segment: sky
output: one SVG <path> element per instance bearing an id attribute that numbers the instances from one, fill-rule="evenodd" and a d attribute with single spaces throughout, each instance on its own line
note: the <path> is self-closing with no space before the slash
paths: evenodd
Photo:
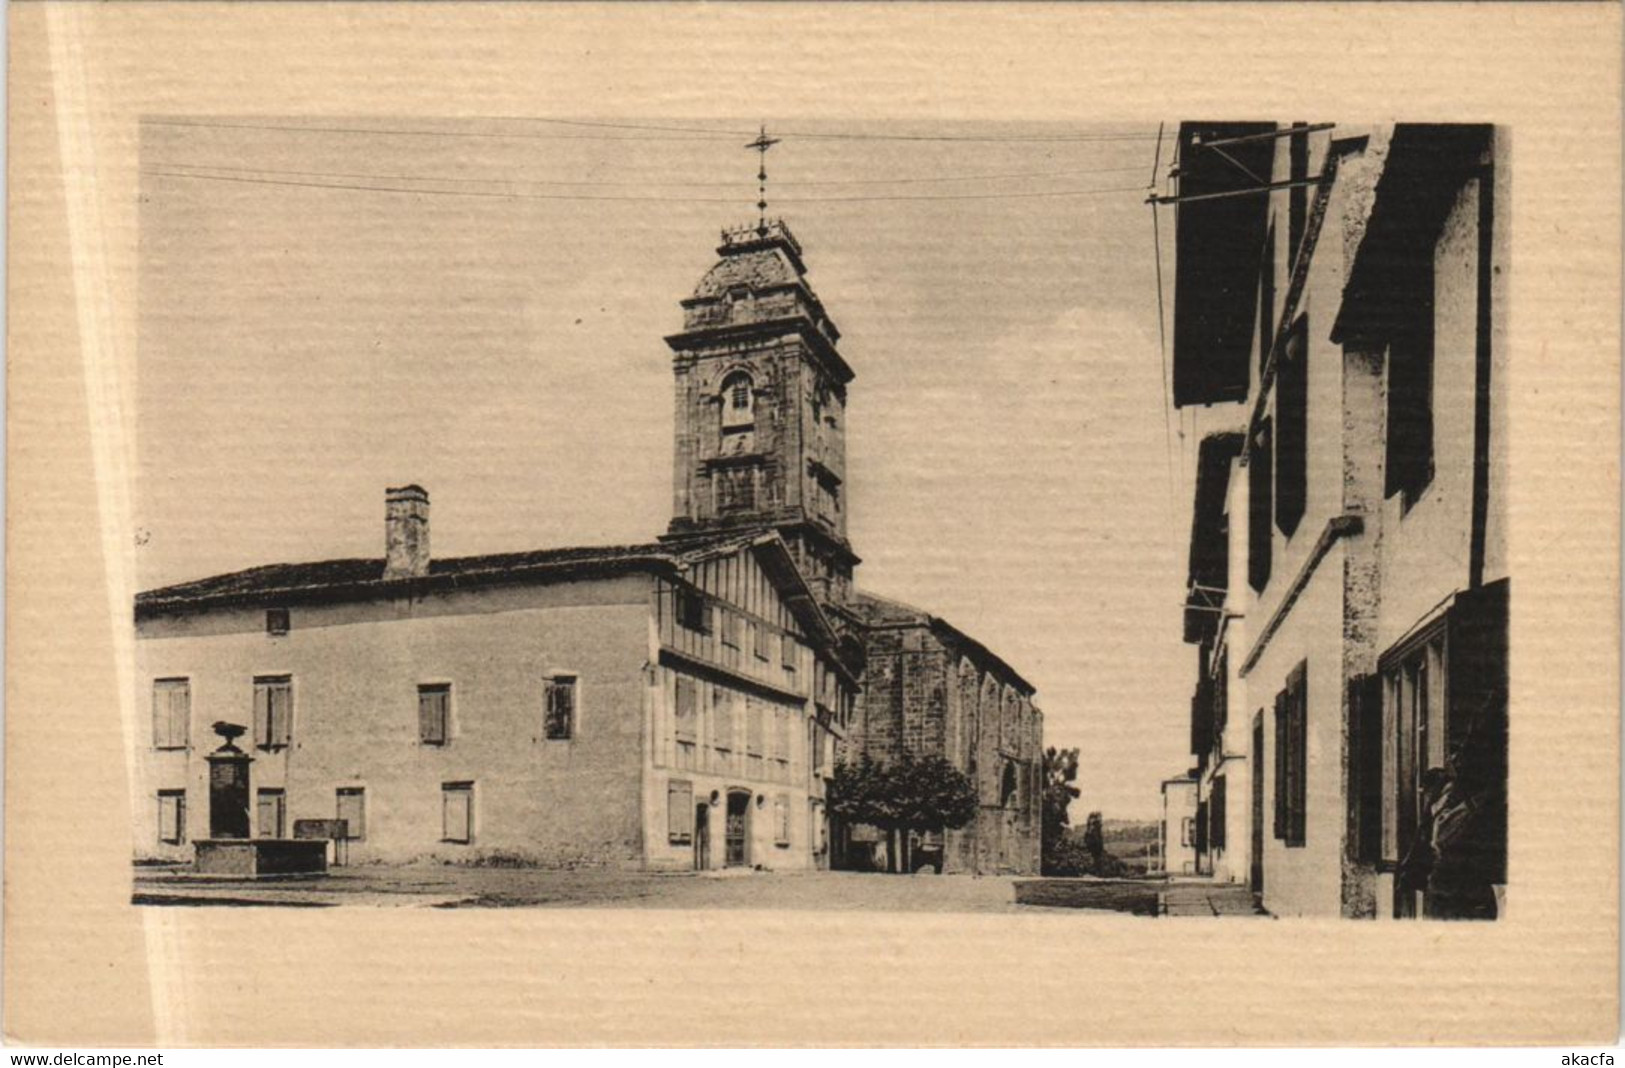
<path id="1" fill-rule="evenodd" d="M 431 492 L 435 556 L 653 539 L 671 516 L 672 370 L 663 337 L 681 328 L 680 302 L 713 263 L 719 229 L 755 220 L 757 155 L 744 147 L 761 120 L 331 119 L 153 116 L 142 124 L 137 525 L 139 581 L 146 588 L 260 564 L 382 554 L 382 490 L 412 480 Z M 1188 714 L 1195 650 L 1180 641 L 1196 417 L 1167 410 L 1151 211 L 1143 202 L 1159 141 L 1145 124 L 829 123 L 769 117 L 768 212 L 789 222 L 856 376 L 848 395 L 848 521 L 862 588 L 926 608 L 987 644 L 1038 687 L 1047 744 L 1081 749 L 1077 822 L 1097 808 L 1109 818 L 1154 818 L 1160 781 L 1188 768 Z M 1163 297 L 1172 313 L 1172 216 L 1162 219 Z"/>

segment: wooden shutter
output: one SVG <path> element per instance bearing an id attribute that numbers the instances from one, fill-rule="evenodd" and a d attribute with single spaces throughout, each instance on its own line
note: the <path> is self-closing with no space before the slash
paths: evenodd
<path id="1" fill-rule="evenodd" d="M 686 844 L 692 841 L 693 826 L 695 814 L 692 783 L 687 780 L 669 780 L 667 794 L 668 824 L 668 839 L 671 844 Z"/>
<path id="2" fill-rule="evenodd" d="M 761 704 L 750 699 L 747 703 L 747 753 L 758 756 L 762 755 L 764 726 L 763 721 L 763 708 Z"/>
<path id="3" fill-rule="evenodd" d="M 420 742 L 427 744 L 444 744 L 448 738 L 450 688 L 446 685 L 425 685 L 419 687 L 419 726 Z"/>
<path id="4" fill-rule="evenodd" d="M 158 833 L 160 841 L 167 844 L 177 844 L 184 841 L 184 794 L 173 791 L 160 791 L 158 798 Z"/>
<path id="5" fill-rule="evenodd" d="M 1292 793 L 1292 819 L 1290 844 L 1303 845 L 1306 837 L 1307 775 L 1307 674 L 1305 665 L 1299 665 L 1293 686 L 1292 721 L 1293 742 Z"/>
<path id="6" fill-rule="evenodd" d="M 1380 859 L 1383 825 L 1382 752 L 1382 700 L 1381 677 L 1376 675 L 1362 675 L 1348 681 L 1350 736 L 1349 745 L 1353 763 L 1350 797 L 1356 856 L 1356 861 L 1375 865 Z"/>
<path id="7" fill-rule="evenodd" d="M 472 839 L 472 803 L 473 787 L 471 783 L 449 783 L 443 785 L 443 841 L 455 843 L 469 843 Z"/>
<path id="8" fill-rule="evenodd" d="M 788 845 L 790 840 L 790 807 L 788 795 L 780 794 L 775 797 L 774 804 L 775 826 L 775 840 L 777 845 Z"/>
<path id="9" fill-rule="evenodd" d="M 1276 695 L 1274 702 L 1274 753 L 1273 836 L 1279 840 L 1287 837 L 1287 768 L 1289 762 L 1287 758 L 1288 738 L 1287 710 L 1288 694 L 1284 689 Z"/>
<path id="10" fill-rule="evenodd" d="M 794 670 L 796 666 L 796 642 L 793 636 L 787 633 L 781 636 L 781 664 L 785 669 Z"/>
<path id="11" fill-rule="evenodd" d="M 1214 849 L 1224 849 L 1226 844 L 1227 794 L 1225 777 L 1221 776 L 1214 779 L 1211 790 L 1211 795 L 1209 807 L 1210 825 L 1209 842 Z"/>
<path id="12" fill-rule="evenodd" d="M 567 740 L 573 737 L 575 704 L 574 697 L 576 679 L 570 676 L 559 676 L 546 681 L 546 704 L 544 729 L 545 737 L 550 740 Z"/>
<path id="13" fill-rule="evenodd" d="M 273 744 L 271 724 L 271 710 L 270 687 L 268 683 L 263 681 L 256 681 L 254 688 L 254 734 L 255 744 L 260 747 L 268 747 Z"/>
<path id="14" fill-rule="evenodd" d="M 698 705 L 698 685 L 695 679 L 680 675 L 675 678 L 675 736 L 680 741 L 691 742 L 695 740 Z"/>
<path id="15" fill-rule="evenodd" d="M 365 838 L 365 798 L 364 791 L 360 789 L 340 789 L 337 794 L 337 818 L 346 821 L 346 838 L 353 840 L 361 840 Z"/>

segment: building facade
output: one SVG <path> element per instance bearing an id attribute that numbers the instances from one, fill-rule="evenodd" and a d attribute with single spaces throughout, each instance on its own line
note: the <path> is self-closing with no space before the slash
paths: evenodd
<path id="1" fill-rule="evenodd" d="M 1161 785 L 1161 815 L 1159 827 L 1159 852 L 1162 873 L 1174 876 L 1199 874 L 1198 824 L 1198 781 L 1189 776 L 1165 780 Z"/>
<path id="2" fill-rule="evenodd" d="M 1032 871 L 1038 868 L 1037 770 L 1043 732 L 1031 685 L 973 639 L 927 616 L 914 629 L 931 641 L 954 687 L 883 686 L 858 710 L 867 652 L 886 665 L 902 625 L 851 583 L 858 560 L 846 537 L 845 397 L 853 375 L 835 348 L 840 335 L 806 281 L 799 243 L 781 222 L 724 232 L 718 261 L 684 304 L 683 330 L 666 339 L 675 357 L 674 515 L 666 535 L 650 545 L 574 548 L 440 560 L 430 557 L 429 495 L 416 485 L 387 492 L 384 557 L 262 567 L 144 592 L 135 601 L 139 700 L 152 711 L 137 747 L 135 855 L 143 859 L 183 859 L 209 830 L 207 753 L 214 721 L 251 728 L 252 834 L 290 838 L 300 821 L 344 820 L 350 862 L 516 862 L 558 867 L 811 869 L 845 859 L 849 828 L 832 828 L 826 801 L 836 762 L 868 752 L 887 760 L 906 751 L 944 753 L 977 782 L 983 809 L 973 826 L 950 835 L 947 870 Z M 880 742 L 880 722 L 930 724 Z"/>
<path id="3" fill-rule="evenodd" d="M 1471 882 L 1500 899 L 1505 887 L 1507 572 L 1505 545 L 1505 233 L 1496 204 L 1507 166 L 1504 133 L 1486 126 L 1404 124 L 1372 129 L 1257 123 L 1182 126 L 1175 308 L 1175 396 L 1206 428 L 1196 463 L 1185 639 L 1197 652 L 1190 732 L 1199 767 L 1200 869 L 1219 879 L 1250 882 L 1269 911 L 1284 915 L 1405 916 L 1446 913 L 1443 891 L 1424 872 L 1439 854 L 1426 780 L 1448 781 L 1470 809 Z M 1496 914 L 1498 904 L 1486 901 L 1472 915 Z"/>
<path id="4" fill-rule="evenodd" d="M 669 337 L 676 384 L 673 518 L 665 540 L 676 545 L 698 535 L 769 527 L 783 539 L 842 638 L 847 663 L 864 678 L 853 734 L 841 744 L 840 759 L 890 761 L 906 754 L 943 756 L 973 781 L 981 805 L 975 821 L 963 829 L 929 832 L 904 853 L 941 872 L 1037 872 L 1040 865 L 1039 779 L 1042 773 L 1042 715 L 1034 705 L 1035 688 L 993 652 L 938 617 L 856 589 L 853 572 L 860 561 L 847 538 L 846 400 L 855 373 L 838 352 L 839 331 L 808 282 L 800 244 L 785 223 L 774 221 L 723 232 L 716 261 L 683 304 L 684 330 Z M 873 865 L 879 837 L 862 827 L 840 829 L 840 860 L 855 866 Z"/>
<path id="5" fill-rule="evenodd" d="M 834 632 L 810 598 L 785 547 L 772 533 L 717 538 L 676 551 L 660 544 L 429 560 L 427 494 L 412 486 L 389 495 L 386 558 L 265 567 L 143 593 L 135 607 L 142 697 L 153 709 L 140 749 L 138 857 L 181 860 L 209 830 L 207 765 L 212 721 L 248 726 L 255 837 L 291 838 L 296 820 L 345 820 L 349 862 L 510 861 L 560 867 L 806 869 L 828 864 L 828 833 L 822 798 L 836 740 L 850 719 L 857 681 L 834 658 Z"/>

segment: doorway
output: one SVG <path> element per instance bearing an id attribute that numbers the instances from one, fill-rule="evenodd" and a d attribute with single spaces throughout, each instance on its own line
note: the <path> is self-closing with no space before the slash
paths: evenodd
<path id="1" fill-rule="evenodd" d="M 728 793 L 725 835 L 725 866 L 732 867 L 749 865 L 749 851 L 748 847 L 750 792 L 741 790 L 733 790 Z"/>
<path id="2" fill-rule="evenodd" d="M 696 804 L 694 822 L 693 846 L 694 850 L 694 867 L 698 872 L 710 869 L 710 854 L 709 825 L 710 805 L 702 801 Z"/>
<path id="3" fill-rule="evenodd" d="M 1253 893 L 1262 896 L 1264 889 L 1264 871 L 1263 860 L 1264 838 L 1264 731 L 1261 711 L 1254 716 L 1252 738 L 1252 747 L 1250 833 L 1250 859 L 1249 886 Z"/>

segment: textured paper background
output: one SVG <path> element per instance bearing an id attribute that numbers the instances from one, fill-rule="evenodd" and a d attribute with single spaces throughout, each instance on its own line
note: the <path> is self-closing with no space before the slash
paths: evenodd
<path id="1" fill-rule="evenodd" d="M 5 1033 L 15 1042 L 188 1045 L 1513 1043 L 1612 1040 L 1617 1027 L 1620 14 L 1618 5 L 1168 5 L 815 7 L 18 3 L 10 11 Z M 1238 117 L 1495 121 L 1511 127 L 1511 346 L 1512 798 L 1510 916 L 1494 926 L 1287 921 L 1239 924 L 1089 915 L 887 915 L 826 913 L 141 909 L 130 906 L 126 742 L 132 577 L 129 523 L 135 313 L 137 117 L 165 113 L 325 116 L 502 114 L 580 117 L 1044 118 L 1096 122 Z"/>

